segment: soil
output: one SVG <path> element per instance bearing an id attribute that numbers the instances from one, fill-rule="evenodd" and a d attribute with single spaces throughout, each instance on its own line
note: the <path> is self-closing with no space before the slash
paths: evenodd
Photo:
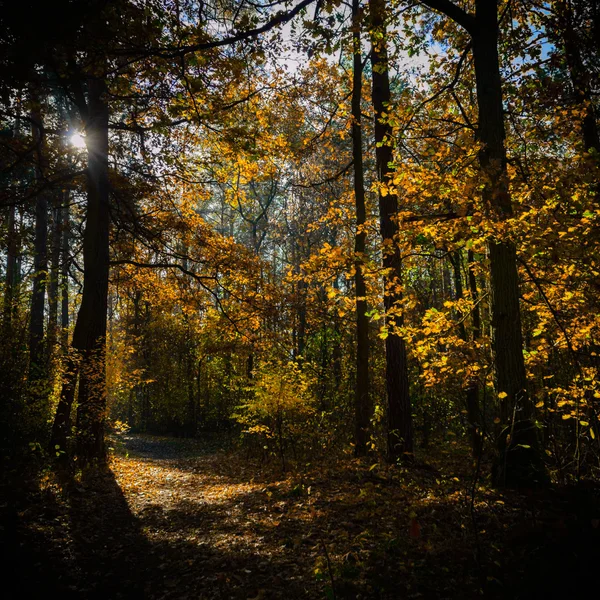
<path id="1" fill-rule="evenodd" d="M 5 598 L 47 598 L 59 593 L 61 598 L 227 599 L 362 598 L 400 599 L 409 598 L 545 598 L 582 596 L 588 585 L 595 590 L 595 573 L 600 555 L 598 493 L 594 486 L 541 492 L 501 493 L 491 489 L 460 447 L 449 443 L 427 464 L 416 462 L 407 467 L 390 466 L 372 459 L 357 460 L 348 456 L 314 464 L 294 465 L 285 473 L 274 463 L 257 463 L 234 448 L 226 437 L 212 436 L 197 440 L 122 434 L 113 437 L 109 469 L 91 470 L 65 482 L 48 469 L 35 478 L 27 472 L 3 486 L 0 512 L 7 582 Z"/>

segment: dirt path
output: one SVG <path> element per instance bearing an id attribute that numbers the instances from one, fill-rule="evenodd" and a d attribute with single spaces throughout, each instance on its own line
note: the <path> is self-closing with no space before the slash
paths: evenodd
<path id="1" fill-rule="evenodd" d="M 302 521 L 310 513 L 307 503 L 296 503 L 293 518 L 284 500 L 273 507 L 269 501 L 275 489 L 289 488 L 284 479 L 274 483 L 274 477 L 252 477 L 257 474 L 247 465 L 215 444 L 160 438 L 145 438 L 127 435 L 121 437 L 123 446 L 111 465 L 117 483 L 121 489 L 157 564 L 144 591 L 152 598 L 264 598 L 321 597 L 320 589 L 310 568 L 312 556 L 318 551 L 316 533 L 307 528 L 287 527 L 285 522 Z M 301 545 L 305 556 L 298 555 Z"/>
<path id="2" fill-rule="evenodd" d="M 455 478 L 427 470 L 418 472 L 418 477 L 393 469 L 347 460 L 331 466 L 310 466 L 301 473 L 281 474 L 276 466 L 251 463 L 223 447 L 218 440 L 192 441 L 122 435 L 110 466 L 145 548 L 143 597 L 155 598 L 265 598 L 464 598 L 466 590 L 479 590 L 480 583 L 465 522 L 469 517 Z M 460 563 L 459 572 L 448 571 L 448 563 Z M 427 522 L 417 514 L 427 512 Z M 458 585 L 464 591 L 456 595 Z"/>
<path id="3" fill-rule="evenodd" d="M 187 600 L 256 599 L 436 599 L 553 597 L 563 589 L 569 596 L 594 574 L 600 549 L 596 513 L 566 506 L 562 500 L 499 493 L 469 480 L 468 463 L 458 447 L 444 446 L 433 467 L 404 469 L 348 458 L 296 468 L 292 473 L 280 474 L 276 466 L 255 464 L 238 455 L 220 438 L 194 440 L 124 435 L 115 436 L 109 470 L 88 474 L 67 485 L 58 483 L 51 472 L 0 507 L 0 534 L 7 557 L 5 567 L 16 587 L 5 598 L 19 598 Z M 477 496 L 471 506 L 473 488 Z"/>

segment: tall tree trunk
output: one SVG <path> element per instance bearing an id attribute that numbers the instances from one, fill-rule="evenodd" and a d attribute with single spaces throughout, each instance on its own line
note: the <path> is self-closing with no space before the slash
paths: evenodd
<path id="1" fill-rule="evenodd" d="M 109 193 L 108 170 L 108 107 L 106 99 L 106 85 L 102 79 L 90 77 L 88 81 L 88 113 L 86 123 L 86 142 L 88 151 L 87 188 L 87 217 L 83 243 L 84 265 L 84 281 L 82 301 L 78 314 L 73 336 L 73 346 L 81 355 L 77 419 L 78 436 L 77 441 L 77 453 L 82 460 L 105 459 L 104 432 L 106 401 L 106 385 L 105 362 L 108 300 L 109 250 Z"/>
<path id="2" fill-rule="evenodd" d="M 352 100 L 352 129 L 356 225 L 355 244 L 355 288 L 357 349 L 356 360 L 355 419 L 355 455 L 360 456 L 367 454 L 368 435 L 372 409 L 369 396 L 369 320 L 367 314 L 366 286 L 364 270 L 366 243 L 366 212 L 363 165 L 363 146 L 361 120 L 362 80 L 361 23 L 360 0 L 353 0 L 352 5 L 353 29 L 353 77 Z"/>
<path id="3" fill-rule="evenodd" d="M 17 239 L 15 206 L 11 205 L 8 209 L 7 228 L 7 248 L 6 271 L 4 290 L 1 332 L 3 343 L 0 349 L 0 409 L 8 407 L 13 396 L 15 380 L 14 374 L 15 356 L 15 347 L 13 331 L 13 319 L 15 310 L 17 257 L 18 248 Z"/>
<path id="4" fill-rule="evenodd" d="M 490 262 L 490 289 L 492 346 L 495 386 L 499 395 L 501 419 L 503 430 L 499 437 L 498 458 L 494 471 L 494 484 L 518 487 L 547 481 L 534 418 L 534 407 L 529 396 L 524 362 L 519 300 L 519 282 L 515 244 L 511 240 L 491 240 L 487 243 Z M 487 211 L 494 218 L 501 220 L 512 217 L 512 206 L 508 186 L 501 76 L 498 49 L 499 34 L 498 11 L 498 0 L 475 0 L 475 16 L 466 12 L 450 0 L 423 0 L 424 4 L 445 14 L 459 24 L 471 35 L 474 61 L 479 119 L 477 137 L 480 144 L 479 165 L 485 180 L 483 199 Z"/>
<path id="5" fill-rule="evenodd" d="M 7 228 L 7 252 L 6 275 L 3 302 L 2 329 L 3 340 L 12 340 L 11 330 L 13 314 L 15 307 L 16 288 L 17 278 L 17 266 L 18 244 L 16 225 L 16 209 L 14 203 L 8 207 Z M 14 125 L 14 137 L 18 138 L 20 134 L 21 121 L 18 115 Z M 20 97 L 17 106 L 20 114 L 20 106 L 21 100 Z"/>
<path id="6" fill-rule="evenodd" d="M 61 318 L 60 322 L 61 332 L 61 343 L 63 350 L 68 347 L 69 309 L 69 279 L 70 257 L 69 241 L 70 233 L 70 201 L 69 192 L 65 192 L 64 199 L 65 203 L 62 212 L 61 260 L 61 299 Z"/>
<path id="7" fill-rule="evenodd" d="M 104 430 L 106 399 L 105 353 L 107 325 L 109 259 L 109 194 L 108 171 L 108 108 L 105 97 L 106 87 L 103 80 L 90 77 L 87 82 L 88 96 L 87 106 L 79 108 L 85 116 L 88 155 L 86 224 L 83 244 L 84 266 L 84 281 L 82 299 L 74 329 L 71 354 L 53 429 L 52 448 L 57 445 L 64 450 L 70 431 L 70 413 L 79 374 L 77 422 L 77 453 L 82 462 L 105 459 Z"/>
<path id="8" fill-rule="evenodd" d="M 59 290 L 59 279 L 60 257 L 62 229 L 62 196 L 55 199 L 52 214 L 51 258 L 50 263 L 48 294 L 48 313 L 47 336 L 47 358 L 51 360 L 54 355 L 58 338 L 58 312 Z"/>
<path id="9" fill-rule="evenodd" d="M 559 39 L 562 38 L 567 65 L 577 104 L 584 110 L 584 115 L 581 130 L 585 151 L 589 153 L 594 149 L 600 153 L 600 135 L 598 130 L 597 117 L 593 101 L 593 95 L 590 83 L 588 71 L 585 66 L 581 53 L 580 42 L 573 22 L 575 17 L 570 2 L 565 0 L 559 0 L 556 4 L 557 19 L 559 30 Z"/>
<path id="10" fill-rule="evenodd" d="M 16 212 L 14 204 L 8 208 L 7 229 L 7 259 L 6 274 L 3 304 L 3 315 L 2 324 L 3 340 L 12 340 L 11 334 L 13 311 L 14 313 L 17 261 L 17 251 Z"/>
<path id="11" fill-rule="evenodd" d="M 384 278 L 384 302 L 388 335 L 386 339 L 386 380 L 387 400 L 388 456 L 391 461 L 413 451 L 413 431 L 406 345 L 398 330 L 403 324 L 403 317 L 400 312 L 402 301 L 402 266 L 400 252 L 397 242 L 398 224 L 397 220 L 398 200 L 396 194 L 386 194 L 379 192 L 380 227 L 383 243 L 383 264 L 386 274 Z M 389 109 L 390 93 L 386 31 L 386 9 L 385 0 L 370 0 L 372 81 L 372 99 L 375 116 L 376 166 L 379 182 L 385 185 L 389 184 L 390 165 L 392 161 L 391 128 L 383 115 Z"/>
<path id="12" fill-rule="evenodd" d="M 519 281 L 515 244 L 509 240 L 500 241 L 491 239 L 488 243 L 490 263 L 491 319 L 495 386 L 500 399 L 500 415 L 503 431 L 499 439 L 499 454 L 494 477 L 496 485 L 528 486 L 545 478 L 543 463 L 534 416 L 534 407 L 529 395 L 523 353 L 523 345 L 519 299 Z M 484 205 L 493 217 L 502 220 L 512 217 L 512 206 L 508 187 L 501 77 L 498 50 L 499 29 L 497 12 L 498 0 L 476 0 L 476 26 L 472 35 L 479 117 L 478 139 L 481 145 L 479 160 L 485 179 L 483 194 Z"/>
<path id="13" fill-rule="evenodd" d="M 479 407 L 479 387 L 476 379 L 467 382 L 467 387 L 465 391 L 465 401 L 467 413 L 469 435 L 471 444 L 472 454 L 475 458 L 480 455 L 482 447 L 481 424 L 481 417 Z M 451 260 L 453 268 L 456 294 L 456 299 L 460 299 L 464 296 L 462 280 L 461 265 L 462 259 L 460 250 L 451 255 Z M 459 333 L 462 340 L 468 342 L 467 330 L 462 319 L 459 326 Z"/>
<path id="14" fill-rule="evenodd" d="M 44 183 L 44 137 L 41 111 L 39 105 L 32 112 L 32 135 L 36 149 L 36 183 L 40 190 L 37 195 L 35 209 L 34 261 L 33 286 L 31 300 L 29 350 L 30 363 L 29 368 L 29 381 L 37 381 L 44 377 L 45 371 L 45 362 L 43 341 L 44 333 L 44 312 L 48 263 L 47 259 L 48 207 L 47 192 L 43 189 Z"/>
<path id="15" fill-rule="evenodd" d="M 297 357 L 301 360 L 304 356 L 306 341 L 307 311 L 306 313 L 306 282 L 302 279 L 300 279 L 297 284 L 298 296 L 298 316 L 297 343 Z"/>

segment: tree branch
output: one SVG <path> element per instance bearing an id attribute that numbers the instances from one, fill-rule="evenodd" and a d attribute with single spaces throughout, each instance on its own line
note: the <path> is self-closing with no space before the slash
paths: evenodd
<path id="1" fill-rule="evenodd" d="M 224 46 L 255 37 L 274 28 L 279 25 L 284 24 L 291 20 L 305 8 L 316 0 L 301 0 L 294 8 L 287 12 L 279 12 L 272 18 L 260 27 L 253 29 L 240 32 L 232 36 L 213 41 L 179 47 L 170 51 L 158 51 L 152 53 L 165 58 L 170 58 L 181 57 L 187 54 L 195 52 Z"/>
<path id="2" fill-rule="evenodd" d="M 454 21 L 466 30 L 469 34 L 473 35 L 475 30 L 475 17 L 458 6 L 450 0 L 421 0 L 421 4 L 425 5 L 432 9 L 442 13 Z"/>

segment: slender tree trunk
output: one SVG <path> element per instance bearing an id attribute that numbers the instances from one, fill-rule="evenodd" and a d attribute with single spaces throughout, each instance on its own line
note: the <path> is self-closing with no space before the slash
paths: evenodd
<path id="1" fill-rule="evenodd" d="M 69 205 L 70 201 L 69 193 L 65 191 L 65 202 L 62 213 L 61 261 L 62 259 L 61 270 L 61 344 L 64 351 L 68 346 L 69 310 L 69 279 L 70 257 L 69 243 L 70 229 L 70 209 Z"/>
<path id="2" fill-rule="evenodd" d="M 17 242 L 15 205 L 11 205 L 8 210 L 7 227 L 7 260 L 5 286 L 3 302 L 3 311 L 2 328 L 4 340 L 11 340 L 12 319 L 14 310 L 17 262 Z"/>
<path id="3" fill-rule="evenodd" d="M 469 435 L 471 443 L 472 455 L 477 458 L 480 455 L 482 447 L 481 426 L 481 417 L 479 407 L 479 389 L 477 380 L 467 381 L 467 388 L 465 391 L 465 399 L 467 414 Z M 457 251 L 451 256 L 451 260 L 453 268 L 456 294 L 456 299 L 460 299 L 464 296 L 462 283 L 461 262 L 461 251 Z M 459 326 L 459 333 L 462 340 L 467 342 L 468 340 L 466 328 L 462 319 Z"/>
<path id="4" fill-rule="evenodd" d="M 356 358 L 355 419 L 355 455 L 360 456 L 367 454 L 367 449 L 370 421 L 372 411 L 369 395 L 369 325 L 364 268 L 366 244 L 366 212 L 363 165 L 363 147 L 361 117 L 362 81 L 361 22 L 360 0 L 353 0 L 352 5 L 353 29 L 353 77 L 352 100 L 352 129 L 356 225 L 355 244 L 355 286 L 357 353 Z"/>
<path id="5" fill-rule="evenodd" d="M 17 277 L 17 266 L 18 244 L 16 225 L 16 209 L 14 203 L 8 207 L 7 228 L 7 252 L 6 275 L 3 302 L 2 330 L 3 340 L 12 340 L 12 334 L 11 334 L 13 314 L 15 309 L 15 305 Z M 14 125 L 14 137 L 18 138 L 20 134 L 21 121 L 18 115 Z M 20 108 L 21 98 L 19 97 L 17 106 L 20 114 Z"/>
<path id="6" fill-rule="evenodd" d="M 306 310 L 306 283 L 304 280 L 300 279 L 297 286 L 298 292 L 298 316 L 297 345 L 297 357 L 301 359 L 304 357 L 306 338 L 307 315 Z"/>
<path id="7" fill-rule="evenodd" d="M 35 215 L 34 258 L 33 286 L 31 300 L 29 350 L 30 365 L 29 370 L 29 380 L 33 382 L 42 379 L 46 371 L 45 364 L 43 340 L 44 334 L 44 312 L 48 264 L 47 257 L 48 211 L 47 193 L 43 189 L 36 196 Z M 44 175 L 44 137 L 41 112 L 38 105 L 31 115 L 32 121 L 32 134 L 36 149 L 36 183 L 42 189 Z"/>
<path id="8" fill-rule="evenodd" d="M 47 336 L 47 356 L 50 361 L 54 355 L 58 338 L 58 312 L 59 290 L 59 279 L 60 257 L 62 229 L 62 197 L 54 202 L 52 214 L 51 260 L 50 265 L 48 295 L 48 313 Z"/>
<path id="9" fill-rule="evenodd" d="M 584 111 L 582 126 L 582 135 L 585 151 L 589 153 L 594 149 L 600 153 L 600 135 L 598 130 L 597 117 L 593 100 L 593 95 L 590 83 L 588 71 L 585 66 L 581 54 L 580 45 L 573 21 L 574 17 L 572 8 L 569 1 L 561 0 L 556 3 L 558 25 L 560 30 L 559 35 L 562 39 L 567 65 L 575 96 L 575 101 Z"/>
<path id="10" fill-rule="evenodd" d="M 545 482 L 547 478 L 544 466 L 534 419 L 534 407 L 529 396 L 524 362 L 519 300 L 519 282 L 516 251 L 513 241 L 492 239 L 487 243 L 490 262 L 490 290 L 492 345 L 495 385 L 500 401 L 500 409 L 503 431 L 499 437 L 498 458 L 494 471 L 495 484 L 517 487 Z M 465 28 L 471 36 L 474 62 L 479 119 L 477 137 L 480 144 L 479 163 L 485 182 L 483 197 L 485 207 L 491 217 L 500 220 L 512 217 L 512 206 L 508 186 L 501 76 L 498 49 L 499 34 L 498 11 L 498 0 L 475 0 L 475 15 L 469 14 L 450 0 L 423 0 L 424 4 L 445 14 Z"/>
<path id="11" fill-rule="evenodd" d="M 7 244 L 6 275 L 5 279 L 1 331 L 3 343 L 0 349 L 0 409 L 8 406 L 13 396 L 15 381 L 14 375 L 15 353 L 15 346 L 13 330 L 13 320 L 15 309 L 17 257 L 17 241 L 15 208 L 12 204 L 8 209 L 7 228 Z"/>
<path id="12" fill-rule="evenodd" d="M 380 229 L 383 241 L 383 265 L 386 271 L 384 282 L 384 302 L 388 332 L 386 340 L 386 375 L 388 442 L 388 456 L 391 461 L 413 451 L 413 431 L 406 345 L 398 330 L 403 324 L 403 317 L 400 312 L 402 303 L 402 266 L 400 252 L 397 242 L 398 224 L 397 220 L 398 200 L 396 194 L 386 194 L 379 192 Z M 387 112 L 390 101 L 390 91 L 385 19 L 386 15 L 385 0 L 370 0 L 371 26 L 372 98 L 375 115 L 376 163 L 378 179 L 383 184 L 388 184 L 392 159 L 391 128 L 387 123 L 383 114 Z"/>

